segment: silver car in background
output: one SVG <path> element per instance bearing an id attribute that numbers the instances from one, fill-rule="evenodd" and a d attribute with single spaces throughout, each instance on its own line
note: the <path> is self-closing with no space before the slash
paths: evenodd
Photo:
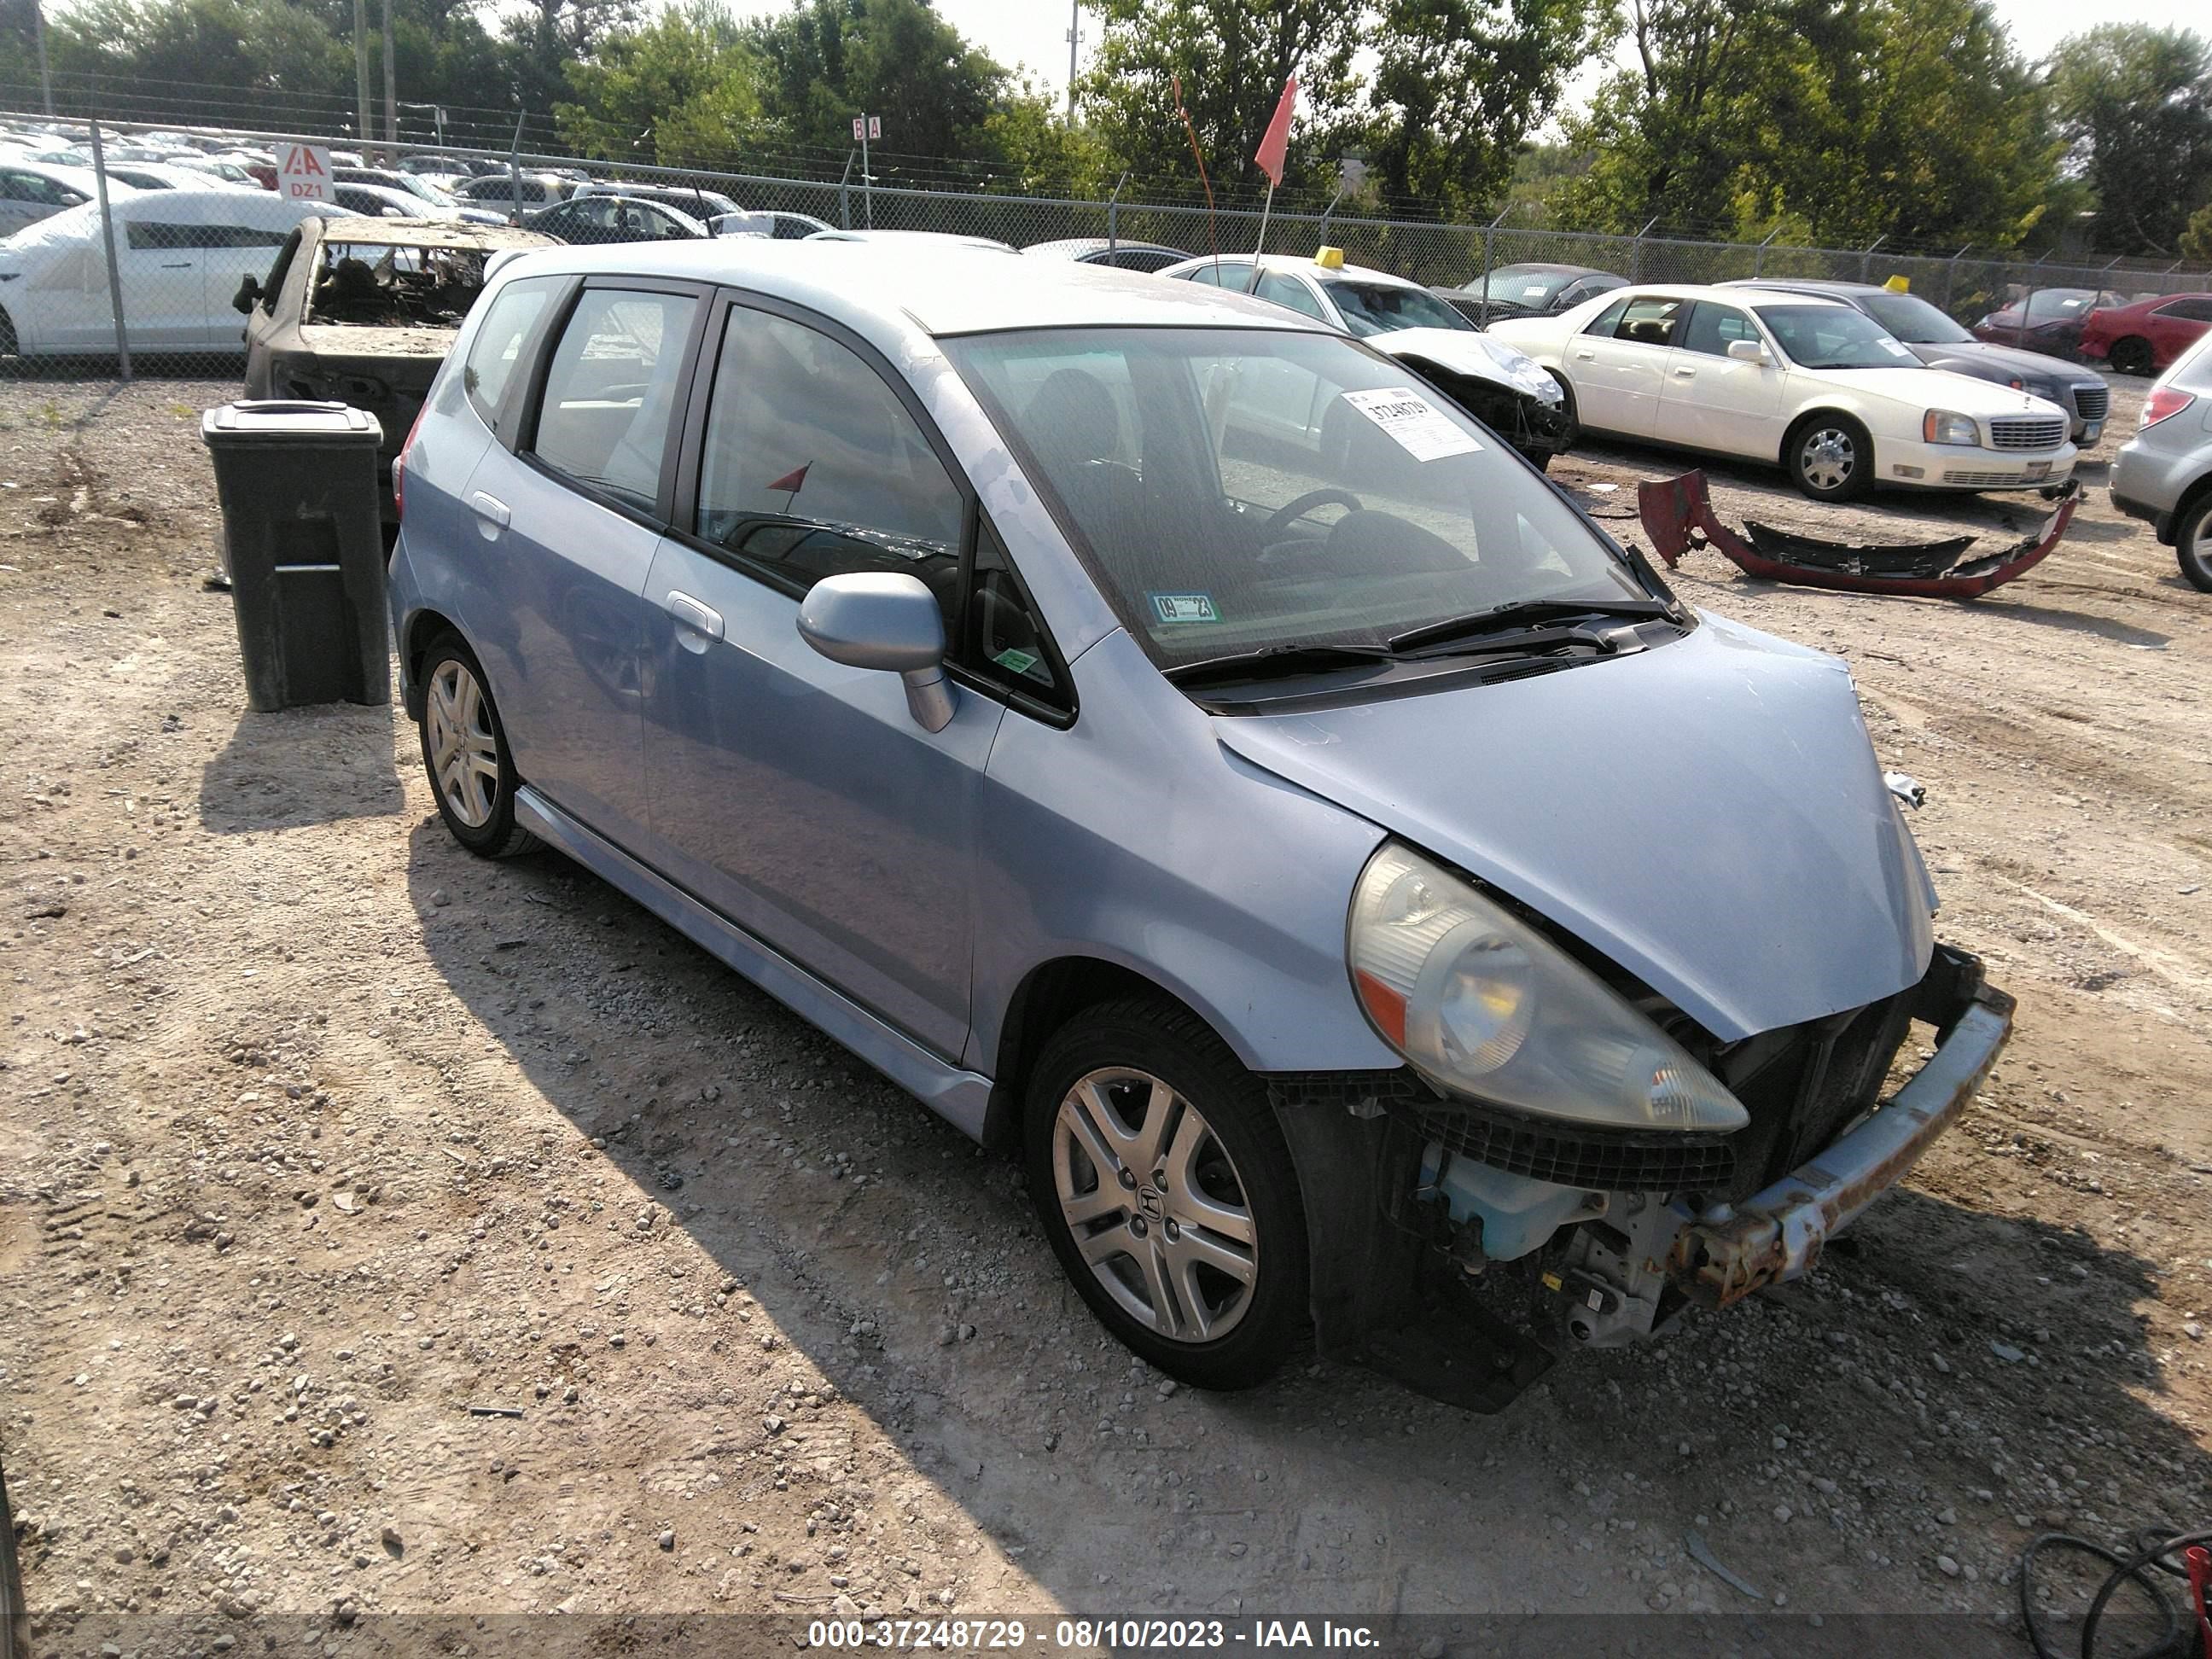
<path id="1" fill-rule="evenodd" d="M 1259 1382 L 1305 1340 L 1467 1407 L 1502 1406 L 1565 1350 L 1648 1338 L 1692 1302 L 1721 1307 L 1798 1274 L 1963 1111 L 2009 1032 L 2011 1001 L 1932 934 L 1933 889 L 1837 659 L 1690 608 L 1522 458 L 1389 356 L 1280 307 L 1198 284 L 893 236 L 878 244 L 743 240 L 533 251 L 501 266 L 469 316 L 401 458 L 391 619 L 438 811 L 461 845 L 493 858 L 550 845 L 662 917 L 981 1141 L 1019 1155 L 1042 1229 L 1077 1291 L 1110 1333 L 1170 1375 L 1213 1388 Z M 1931 1026 L 1932 1057 L 1892 1097 L 1884 1079 L 1915 1020 Z"/>
<path id="2" fill-rule="evenodd" d="M 2181 574 L 2197 588 L 2212 593 L 2212 334 L 2207 334 L 2170 365 L 2146 395 L 2139 429 L 2115 454 L 2108 477 L 2114 505 L 2127 514 L 2151 522 L 2160 539 L 2175 549 Z"/>

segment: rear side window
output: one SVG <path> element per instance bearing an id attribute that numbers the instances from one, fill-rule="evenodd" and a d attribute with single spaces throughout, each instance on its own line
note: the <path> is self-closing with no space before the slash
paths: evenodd
<path id="1" fill-rule="evenodd" d="M 126 222 L 126 240 L 130 248 L 141 251 L 189 249 L 198 245 L 197 238 L 203 226 L 134 219 Z"/>
<path id="2" fill-rule="evenodd" d="M 1617 338 L 1661 347 L 1672 344 L 1676 327 L 1687 303 L 1677 299 L 1646 295 L 1629 301 L 1614 331 Z"/>
<path id="3" fill-rule="evenodd" d="M 2212 298 L 2185 298 L 2158 308 L 2158 314 L 2187 320 L 2212 321 Z"/>
<path id="4" fill-rule="evenodd" d="M 690 295 L 616 289 L 587 289 L 580 297 L 551 355 L 532 452 L 547 466 L 634 509 L 649 512 L 656 507 L 669 428 L 676 408 L 685 345 L 699 301 Z"/>
<path id="5" fill-rule="evenodd" d="M 1586 334 L 1603 337 L 1613 337 L 1628 305 L 1628 299 L 1625 296 L 1604 307 L 1583 331 Z"/>
<path id="6" fill-rule="evenodd" d="M 562 278 L 549 277 L 517 280 L 507 284 L 495 299 L 475 337 L 464 368 L 464 386 L 470 401 L 487 424 L 496 423 L 498 409 L 523 344 Z"/>

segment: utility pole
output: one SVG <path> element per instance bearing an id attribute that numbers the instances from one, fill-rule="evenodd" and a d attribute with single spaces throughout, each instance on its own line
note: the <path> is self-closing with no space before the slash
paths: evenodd
<path id="1" fill-rule="evenodd" d="M 1077 74 L 1081 0 L 1071 0 L 1071 23 L 1066 33 L 1070 52 L 1066 98 L 1066 113 L 1068 120 L 1072 123 Z"/>
<path id="2" fill-rule="evenodd" d="M 382 57 L 385 136 L 387 144 L 396 146 L 398 138 L 392 9 L 392 0 L 382 0 Z M 396 149 L 388 150 L 384 159 L 386 165 L 390 166 L 397 161 Z"/>
<path id="3" fill-rule="evenodd" d="M 42 0 L 33 0 L 32 8 L 44 112 L 49 118 L 54 114 L 47 61 Z"/>
<path id="4" fill-rule="evenodd" d="M 368 58 L 364 8 L 364 0 L 353 0 L 352 7 L 356 89 L 356 134 L 357 141 L 365 146 L 371 135 L 371 112 Z"/>

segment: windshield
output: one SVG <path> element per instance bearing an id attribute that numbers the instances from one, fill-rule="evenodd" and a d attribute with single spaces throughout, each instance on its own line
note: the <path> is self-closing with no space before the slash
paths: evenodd
<path id="1" fill-rule="evenodd" d="M 1449 304 L 1422 289 L 1352 280 L 1326 282 L 1325 289 L 1343 317 L 1348 330 L 1356 338 L 1410 328 L 1440 328 L 1473 331 L 1474 325 Z"/>
<path id="2" fill-rule="evenodd" d="M 1843 306 L 1759 306 L 1757 313 L 1774 335 L 1789 359 L 1800 367 L 1814 369 L 1849 369 L 1918 366 L 1910 351 L 1871 318 Z"/>
<path id="3" fill-rule="evenodd" d="M 1501 605 L 1550 599 L 1616 603 L 1657 592 L 1516 457 L 1446 400 L 1420 388 L 1404 368 L 1337 336 L 1243 330 L 1097 328 L 1012 332 L 947 339 L 944 349 L 1048 499 L 1119 615 L 1163 669 L 1257 650 L 1317 644 L 1366 646 Z"/>
<path id="4" fill-rule="evenodd" d="M 1910 343 L 1938 344 L 1972 343 L 1973 335 L 1923 298 L 1909 295 L 1879 294 L 1863 296 L 1864 309 L 1886 330 L 1899 340 Z"/>
<path id="5" fill-rule="evenodd" d="M 1480 289 L 1483 297 L 1492 301 L 1540 309 L 1547 307 L 1554 295 L 1577 276 L 1576 272 L 1508 267 L 1492 272 Z"/>

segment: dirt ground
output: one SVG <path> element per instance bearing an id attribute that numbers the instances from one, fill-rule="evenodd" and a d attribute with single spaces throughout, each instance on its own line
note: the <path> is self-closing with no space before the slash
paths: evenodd
<path id="1" fill-rule="evenodd" d="M 8 1021 L 0 1073 L 0 1436 L 43 1652 L 76 1652 L 104 1614 L 163 1613 L 208 1651 L 271 1614 L 310 1642 L 365 1613 L 1333 1613 L 1961 1612 L 1960 1630 L 2001 1631 L 2023 1540 L 2058 1523 L 2102 1538 L 2212 1516 L 2212 1128 L 2211 604 L 2104 494 L 2100 457 L 2069 539 L 2027 579 L 1973 605 L 1784 591 L 1696 555 L 1676 580 L 1692 601 L 1850 659 L 1881 758 L 1929 787 L 1915 826 L 1944 896 L 1939 934 L 1981 954 L 2020 1005 L 2015 1041 L 1972 1115 L 1808 1280 L 1632 1352 L 1573 1357 L 1504 1415 L 1464 1416 L 1357 1370 L 1313 1366 L 1236 1398 L 1181 1391 L 1108 1342 L 1060 1281 L 1008 1163 L 985 1154 L 629 902 L 552 854 L 491 866 L 459 852 L 439 825 L 401 713 L 349 707 L 246 714 L 227 596 L 204 586 L 217 526 L 196 415 L 233 383 L 0 387 L 0 829 Z M 2026 524 L 2042 504 L 1990 497 L 1823 513 L 1754 470 L 1717 469 L 1721 513 L 1876 539 Z M 1590 450 L 1555 469 L 1602 514 L 1631 515 L 1635 479 L 1678 469 L 1656 453 Z M 1687 1559 L 1692 1530 L 1760 1601 Z M 2142 386 L 2121 382 L 2114 430 L 2132 430 Z"/>

